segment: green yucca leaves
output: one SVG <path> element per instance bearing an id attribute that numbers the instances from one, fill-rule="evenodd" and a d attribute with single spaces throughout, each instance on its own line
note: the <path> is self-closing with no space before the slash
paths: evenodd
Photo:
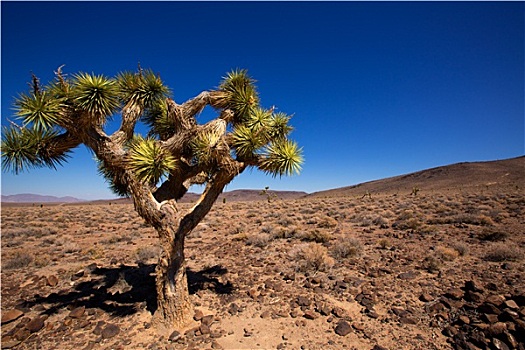
<path id="1" fill-rule="evenodd" d="M 191 144 L 194 156 L 197 162 L 201 164 L 210 165 L 217 157 L 215 151 L 218 149 L 219 141 L 226 131 L 226 122 L 222 120 L 218 119 L 206 125 L 202 131 L 195 137 Z"/>
<path id="2" fill-rule="evenodd" d="M 137 73 L 125 72 L 119 74 L 117 78 L 121 99 L 126 103 L 130 102 L 141 106 L 144 108 L 150 108 L 168 96 L 170 92 L 169 88 L 164 85 L 159 75 L 155 75 L 152 70 L 141 70 Z"/>
<path id="3" fill-rule="evenodd" d="M 21 94 L 15 102 L 16 115 L 22 120 L 24 125 L 30 125 L 34 128 L 41 130 L 47 130 L 59 123 L 61 115 L 61 107 L 60 100 L 53 98 L 50 94 L 45 91 L 40 91 L 36 93 L 34 92 L 27 94 Z"/>
<path id="4" fill-rule="evenodd" d="M 225 98 L 219 103 L 219 107 L 224 108 L 229 108 L 235 113 L 235 123 L 241 122 L 245 120 L 253 108 L 255 108 L 259 103 L 259 97 L 254 85 L 255 80 L 248 76 L 247 71 L 238 69 L 228 73 L 223 79 L 218 88 L 225 93 Z"/>
<path id="5" fill-rule="evenodd" d="M 164 140 L 175 134 L 176 130 L 175 121 L 172 119 L 168 118 L 167 107 L 166 100 L 163 99 L 154 104 L 149 108 L 145 110 L 142 120 L 144 122 L 150 127 L 149 135 L 152 136 L 158 135 L 161 140 Z"/>
<path id="6" fill-rule="evenodd" d="M 295 142 L 288 140 L 282 140 L 272 143 L 266 147 L 265 153 L 259 167 L 262 170 L 275 176 L 289 175 L 298 174 L 301 170 L 301 166 L 303 162 L 302 151 Z"/>
<path id="7" fill-rule="evenodd" d="M 272 139 L 283 139 L 287 137 L 287 135 L 294 129 L 288 125 L 290 118 L 285 113 L 279 112 L 273 115 L 270 125 L 271 125 L 270 136 L 271 134 Z"/>
<path id="8" fill-rule="evenodd" d="M 136 176 L 142 181 L 146 183 L 155 184 L 172 169 L 176 167 L 176 159 L 161 148 L 154 139 L 148 138 L 144 138 L 140 136 L 135 136 L 131 143 L 129 154 L 128 165 Z"/>
<path id="9" fill-rule="evenodd" d="M 33 167 L 39 167 L 46 166 L 54 168 L 67 160 L 68 156 L 66 152 L 60 153 L 52 153 L 53 150 L 51 144 L 52 139 L 59 134 L 51 130 L 45 130 L 34 128 L 12 128 L 4 128 L 2 140 L 2 169 L 6 171 L 11 171 L 17 174 Z"/>
<path id="10" fill-rule="evenodd" d="M 239 125 L 234 129 L 232 134 L 233 138 L 233 142 L 232 144 L 238 156 L 242 158 L 253 158 L 258 150 L 265 144 L 265 138 L 260 136 L 262 135 L 251 128 L 250 128 L 245 125 Z"/>
<path id="11" fill-rule="evenodd" d="M 77 108 L 88 113 L 95 118 L 98 123 L 103 123 L 107 117 L 112 115 L 116 110 L 119 105 L 118 94 L 118 87 L 115 81 L 102 75 L 97 75 L 85 73 L 80 73 L 74 76 L 73 87 L 72 93 L 75 104 Z"/>
<path id="12" fill-rule="evenodd" d="M 259 107 L 255 107 L 249 114 L 247 119 L 244 124 L 249 128 L 257 132 L 268 134 L 272 121 L 272 115 L 271 111 L 266 110 Z"/>

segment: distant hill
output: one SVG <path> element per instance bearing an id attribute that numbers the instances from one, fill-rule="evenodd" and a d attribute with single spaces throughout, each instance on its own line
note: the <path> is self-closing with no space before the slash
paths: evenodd
<path id="1" fill-rule="evenodd" d="M 261 190 L 257 190 L 239 189 L 241 190 L 236 190 L 225 192 L 219 195 L 218 202 L 226 200 L 226 202 L 247 201 L 258 201 L 267 199 L 266 195 L 261 195 Z M 283 200 L 291 200 L 304 197 L 309 194 L 305 192 L 295 191 L 277 191 L 269 190 L 268 192 L 270 195 Z M 201 195 L 189 191 L 183 198 L 178 201 L 181 203 L 191 203 L 197 201 Z M 133 202 L 129 199 L 121 199 L 112 200 L 110 201 L 116 204 L 120 203 L 121 204 L 129 203 Z M 103 201 L 96 201 L 92 203 L 106 202 L 110 202 L 108 199 Z"/>
<path id="2" fill-rule="evenodd" d="M 4 203 L 72 203 L 83 202 L 84 200 L 76 198 L 70 196 L 62 197 L 58 197 L 46 195 L 31 194 L 25 193 L 26 194 L 5 195 L 1 195 L 1 202 Z"/>
<path id="3" fill-rule="evenodd" d="M 104 204 L 110 202 L 116 204 L 129 204 L 133 202 L 128 198 L 122 198 L 107 200 L 101 200 L 87 201 L 71 197 L 63 197 L 47 196 L 32 194 L 17 194 L 15 195 L 1 195 L 1 203 L 16 205 L 18 204 L 22 205 L 30 203 L 50 203 L 81 204 L 85 203 L 96 204 Z M 267 196 L 261 195 L 261 190 L 232 190 L 234 191 L 225 192 L 220 195 L 218 201 L 226 200 L 226 202 L 245 201 L 251 201 L 266 200 Z M 287 200 L 300 198 L 306 196 L 307 192 L 289 191 L 277 191 L 269 190 L 268 193 L 273 196 L 280 199 Z M 183 203 L 195 202 L 201 196 L 198 194 L 189 192 L 179 201 Z"/>
<path id="4" fill-rule="evenodd" d="M 507 189 L 515 190 L 519 188 L 523 191 L 525 187 L 525 156 L 503 160 L 480 162 L 466 162 L 433 168 L 412 173 L 379 180 L 372 181 L 355 185 L 312 193 L 306 198 L 353 196 L 362 196 L 368 193 L 373 194 L 411 194 L 413 188 L 417 187 L 422 192 L 434 191 L 463 190 L 472 190 L 480 192 L 489 189 Z"/>

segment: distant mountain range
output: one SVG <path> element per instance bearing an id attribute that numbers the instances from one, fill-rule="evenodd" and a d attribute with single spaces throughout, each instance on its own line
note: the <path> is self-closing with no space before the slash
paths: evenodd
<path id="1" fill-rule="evenodd" d="M 359 196 L 367 194 L 381 194 L 410 193 L 414 187 L 424 191 L 464 190 L 468 189 L 479 191 L 490 188 L 508 188 L 521 189 L 525 188 L 525 156 L 503 160 L 480 162 L 466 162 L 433 168 L 412 173 L 350 186 L 317 192 L 310 194 L 298 191 L 268 191 L 269 195 L 283 200 L 304 198 L 323 197 Z M 79 203 L 88 201 L 72 197 L 60 197 L 31 194 L 2 195 L 0 200 L 4 203 Z M 234 190 L 220 194 L 218 201 L 252 201 L 263 200 L 267 198 L 260 190 Z M 199 198 L 200 194 L 188 193 L 181 200 L 181 202 L 194 202 Z M 130 199 L 107 200 L 93 201 L 91 203 L 113 202 L 118 203 L 131 203 Z"/>
<path id="2" fill-rule="evenodd" d="M 5 195 L 1 195 L 1 202 L 10 203 L 71 203 L 84 202 L 85 200 L 80 199 L 69 196 L 61 197 L 46 195 L 31 194 L 25 193 L 26 194 Z"/>

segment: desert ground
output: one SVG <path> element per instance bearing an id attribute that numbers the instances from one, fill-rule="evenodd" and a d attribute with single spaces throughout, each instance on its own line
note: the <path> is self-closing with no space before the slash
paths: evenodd
<path id="1" fill-rule="evenodd" d="M 132 204 L 113 202 L 86 203 L 79 205 L 4 205 L 1 212 L 2 248 L 1 294 L 2 298 L 2 348 L 23 349 L 422 349 L 525 349 L 525 193 L 519 183 L 470 187 L 465 184 L 455 187 L 449 182 L 446 188 L 405 187 L 383 193 L 375 193 L 355 187 L 352 192 L 321 194 L 294 199 L 261 196 L 257 201 L 219 201 L 205 219 L 186 240 L 190 292 L 195 308 L 195 325 L 181 334 L 160 337 L 149 323 L 155 307 L 154 271 L 158 252 L 156 233 L 135 212 Z"/>

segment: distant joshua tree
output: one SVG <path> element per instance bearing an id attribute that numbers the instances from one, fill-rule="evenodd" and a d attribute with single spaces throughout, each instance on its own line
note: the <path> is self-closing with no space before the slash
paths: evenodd
<path id="1" fill-rule="evenodd" d="M 269 186 L 266 186 L 259 194 L 267 197 L 268 204 L 269 202 L 270 204 L 272 200 L 277 198 L 278 197 L 277 194 L 269 192 Z"/>
<path id="2" fill-rule="evenodd" d="M 189 298 L 184 251 L 185 238 L 207 214 L 226 185 L 247 168 L 254 167 L 274 176 L 291 175 L 300 171 L 303 160 L 302 151 L 288 136 L 292 129 L 289 115 L 260 107 L 254 80 L 243 70 L 234 70 L 227 74 L 216 89 L 203 92 L 181 104 L 177 104 L 170 96 L 170 91 L 153 71 L 139 68 L 137 72 L 124 72 L 112 78 L 101 75 L 80 73 L 67 77 L 59 67 L 55 80 L 44 88 L 34 75 L 28 92 L 20 95 L 15 102 L 17 123 L 13 122 L 2 131 L 2 168 L 16 174 L 33 167 L 55 167 L 67 161 L 71 150 L 83 144 L 94 153 L 100 171 L 116 194 L 131 197 L 138 214 L 158 232 L 162 250 L 156 269 L 157 308 L 152 320 L 161 332 L 184 328 L 193 317 L 193 306 Z M 194 206 L 186 210 L 179 207 L 177 202 L 193 184 L 205 185 L 204 191 Z M 212 106 L 217 112 L 217 118 L 204 124 L 198 124 L 197 117 L 206 106 Z M 105 124 L 112 118 L 120 118 L 120 128 L 111 134 L 106 133 Z M 149 128 L 147 135 L 134 134 L 138 121 L 144 122 Z"/>

